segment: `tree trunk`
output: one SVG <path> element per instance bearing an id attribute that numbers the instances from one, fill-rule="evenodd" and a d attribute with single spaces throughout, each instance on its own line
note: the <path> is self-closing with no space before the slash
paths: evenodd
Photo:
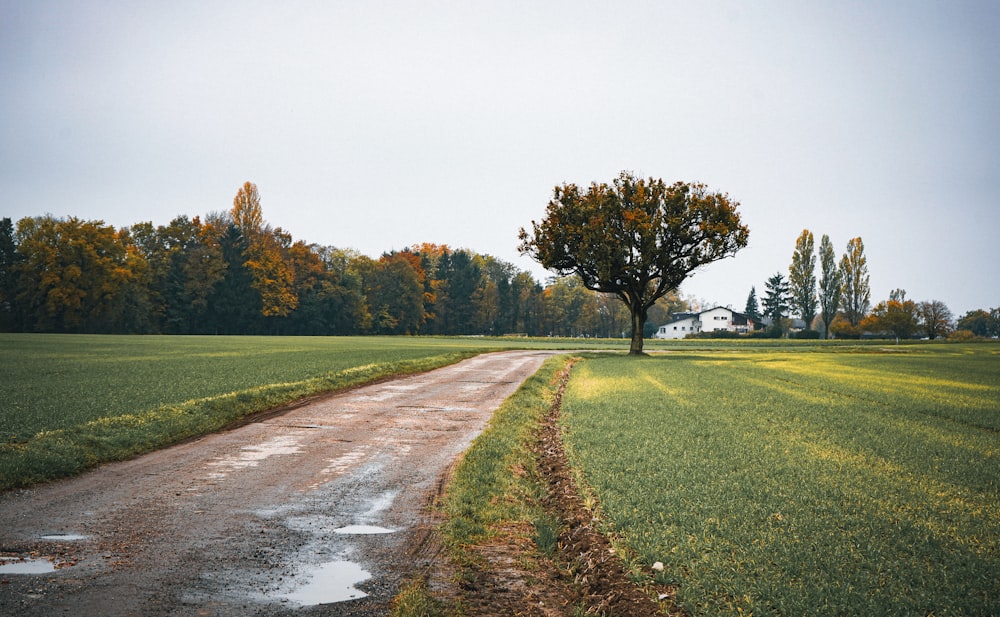
<path id="1" fill-rule="evenodd" d="M 647 316 L 645 311 L 630 306 L 632 325 L 632 334 L 629 353 L 631 355 L 639 355 L 643 354 L 643 345 L 644 341 L 643 337 L 645 321 Z"/>

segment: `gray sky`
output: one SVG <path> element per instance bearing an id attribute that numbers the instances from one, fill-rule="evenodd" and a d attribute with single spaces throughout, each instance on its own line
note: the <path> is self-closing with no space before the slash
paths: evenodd
<path id="1" fill-rule="evenodd" d="M 0 216 L 70 215 L 120 226 L 227 210 L 244 180 L 258 184 L 266 221 L 308 242 L 355 249 L 372 256 L 426 241 L 497 256 L 544 279 L 544 271 L 516 252 L 518 228 L 540 219 L 555 184 L 612 180 L 622 170 L 672 181 L 700 181 L 739 200 L 751 243 L 734 258 L 706 266 L 681 287 L 684 294 L 741 309 L 753 284 L 761 296 L 767 276 L 787 271 L 796 238 L 804 228 L 830 236 L 840 257 L 851 237 L 862 236 L 869 262 L 873 304 L 903 287 L 914 300 L 942 299 L 958 317 L 967 310 L 1000 306 L 995 235 L 1000 224 L 1000 2 L 517 2 L 67 2 L 0 0 Z"/>

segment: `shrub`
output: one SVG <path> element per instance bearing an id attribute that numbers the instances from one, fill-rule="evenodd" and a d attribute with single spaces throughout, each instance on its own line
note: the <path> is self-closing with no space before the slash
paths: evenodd
<path id="1" fill-rule="evenodd" d="M 949 335 L 948 338 L 949 341 L 955 341 L 960 342 L 976 340 L 978 337 L 970 330 L 956 330 Z"/>
<path id="2" fill-rule="evenodd" d="M 821 339 L 821 332 L 814 330 L 803 330 L 796 332 L 790 334 L 790 338 L 797 339 Z"/>

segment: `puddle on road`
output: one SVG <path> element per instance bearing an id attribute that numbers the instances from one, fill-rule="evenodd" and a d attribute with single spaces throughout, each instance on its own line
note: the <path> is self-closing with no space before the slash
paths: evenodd
<path id="1" fill-rule="evenodd" d="M 89 536 L 78 534 L 67 533 L 63 534 L 51 534 L 40 536 L 40 539 L 45 541 L 64 542 L 80 541 L 89 539 Z"/>
<path id="2" fill-rule="evenodd" d="M 399 492 L 399 489 L 385 492 L 369 501 L 369 510 L 361 514 L 361 518 L 372 518 L 377 517 L 391 506 Z"/>
<path id="3" fill-rule="evenodd" d="M 334 533 L 341 535 L 370 535 L 395 533 L 396 530 L 383 527 L 368 525 L 350 525 L 334 530 Z"/>
<path id="4" fill-rule="evenodd" d="M 208 474 L 208 479 L 219 480 L 224 479 L 230 472 L 241 469 L 256 467 L 263 461 L 275 455 L 285 455 L 298 454 L 302 452 L 299 438 L 291 435 L 285 436 L 280 435 L 255 445 L 243 446 L 235 456 L 219 457 L 206 465 L 217 470 Z"/>
<path id="5" fill-rule="evenodd" d="M 22 560 L 18 558 L 0 558 L 0 575 L 15 574 L 45 574 L 55 572 L 56 568 L 54 563 L 48 560 L 42 559 L 32 559 Z"/>
<path id="6" fill-rule="evenodd" d="M 283 597 L 306 606 L 333 603 L 363 598 L 368 595 L 354 586 L 372 578 L 370 573 L 362 569 L 359 564 L 348 561 L 335 561 L 318 565 L 310 572 L 311 578 L 309 582 L 298 589 Z"/>

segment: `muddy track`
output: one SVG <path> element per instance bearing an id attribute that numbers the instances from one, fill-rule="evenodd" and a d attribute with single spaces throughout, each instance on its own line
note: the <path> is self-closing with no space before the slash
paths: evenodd
<path id="1" fill-rule="evenodd" d="M 509 615 L 529 617 L 553 617 L 579 614 L 596 616 L 643 617 L 658 615 L 680 616 L 684 613 L 671 602 L 675 589 L 665 586 L 641 588 L 632 581 L 626 567 L 600 529 L 594 511 L 586 507 L 573 475 L 563 444 L 559 419 L 563 391 L 569 377 L 569 368 L 561 374 L 557 396 L 543 423 L 533 450 L 539 475 L 545 483 L 547 497 L 542 505 L 561 530 L 552 555 L 541 555 L 531 539 L 535 532 L 528 523 L 503 529 L 485 545 L 470 547 L 479 557 L 462 577 L 463 583 L 456 586 L 454 573 L 440 568 L 430 577 L 429 584 L 449 605 L 462 605 L 464 614 L 474 617 Z"/>
<path id="2" fill-rule="evenodd" d="M 38 559 L 34 565 L 51 571 L 35 574 L 9 573 L 9 567 L 0 568 L 0 615 L 385 615 L 400 582 L 431 560 L 431 522 L 426 507 L 447 469 L 485 425 L 493 411 L 553 352 L 520 351 L 488 354 L 424 374 L 392 380 L 294 406 L 232 430 L 198 439 L 125 462 L 104 466 L 77 478 L 0 495 L 0 557 Z M 5 558 L 6 566 L 25 566 Z"/>

